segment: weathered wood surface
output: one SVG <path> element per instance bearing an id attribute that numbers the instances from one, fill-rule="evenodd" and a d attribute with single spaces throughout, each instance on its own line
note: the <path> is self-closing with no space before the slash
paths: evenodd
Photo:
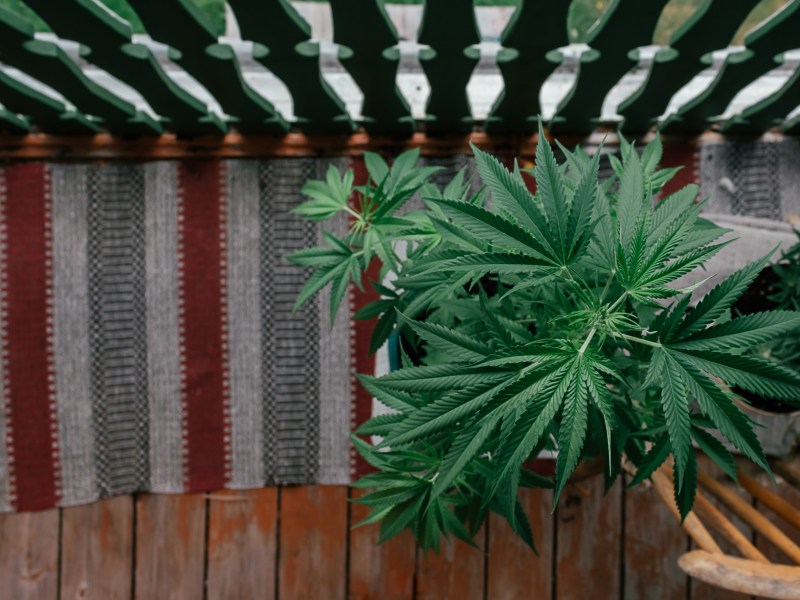
<path id="1" fill-rule="evenodd" d="M 166 600 L 192 600 L 203 597 L 206 538 L 206 499 L 202 494 L 180 495 L 146 495 L 138 496 L 136 504 L 136 558 L 135 591 L 137 598 L 158 598 Z"/>
<path id="2" fill-rule="evenodd" d="M 303 486 L 282 489 L 280 508 L 280 548 L 278 572 L 279 598 L 313 599 L 320 598 L 337 600 L 346 598 L 348 519 L 348 489 L 343 486 Z"/>
<path id="3" fill-rule="evenodd" d="M 416 567 L 416 547 L 413 537 L 409 531 L 405 531 L 399 536 L 376 546 L 379 535 L 379 527 L 365 526 L 351 529 L 349 541 L 349 598 L 361 600 L 412 600 L 414 596 L 414 578 Z M 352 527 L 367 517 L 370 511 L 368 507 L 354 503 L 351 506 L 350 518 Z M 357 498 L 367 493 L 362 490 L 353 489 L 353 498 Z"/>
<path id="4" fill-rule="evenodd" d="M 271 600 L 275 598 L 275 564 L 277 553 L 277 510 L 278 491 L 275 487 L 255 490 L 218 492 L 208 497 L 207 598 L 234 598 L 244 600 Z"/>
<path id="5" fill-rule="evenodd" d="M 749 598 L 684 576 L 676 561 L 691 546 L 664 504 L 646 486 L 624 491 L 619 483 L 604 497 L 601 477 L 568 486 L 553 516 L 551 491 L 525 490 L 521 498 L 532 522 L 539 558 L 534 557 L 503 520 L 492 516 L 480 540 L 480 551 L 461 543 L 443 547 L 442 556 L 421 556 L 409 534 L 376 547 L 378 527 L 349 528 L 367 515 L 364 507 L 348 502 L 349 490 L 342 485 L 220 492 L 204 495 L 145 495 L 115 498 L 90 505 L 46 512 L 0 515 L 0 600 L 51 600 L 81 598 L 189 599 L 372 600 L 453 599 L 506 600 L 526 598 L 570 600 L 594 599 L 668 599 L 692 600 Z M 797 506 L 800 497 L 779 484 L 777 490 Z M 774 552 L 759 539 L 758 545 L 766 553 Z M 769 519 L 778 518 L 767 509 L 761 509 Z"/>
<path id="6" fill-rule="evenodd" d="M 476 537 L 481 549 L 474 548 L 459 540 L 443 545 L 439 554 L 429 553 L 427 556 L 420 552 L 416 580 L 416 600 L 478 600 L 484 598 L 484 593 L 486 532 L 484 528 Z"/>
<path id="7" fill-rule="evenodd" d="M 489 545 L 487 581 L 487 597 L 493 600 L 514 600 L 527 597 L 544 598 L 551 597 L 553 588 L 553 545 L 554 519 L 550 512 L 553 499 L 553 492 L 544 490 L 522 490 L 521 501 L 530 519 L 536 545 L 539 556 L 534 555 L 513 531 L 503 518 L 491 515 L 489 525 Z"/>
<path id="8" fill-rule="evenodd" d="M 622 590 L 622 513 L 623 491 L 619 481 L 604 496 L 604 482 L 601 476 L 576 484 L 571 484 L 566 487 L 560 498 L 556 516 L 556 596 L 559 600 L 591 597 L 596 598 L 619 598 Z"/>
<path id="9" fill-rule="evenodd" d="M 132 596 L 133 567 L 134 503 L 133 498 L 123 496 L 104 500 L 91 504 L 66 508 L 62 510 L 61 565 L 69 565 L 61 571 L 60 598 L 65 599 L 99 598 L 111 600 L 123 600 Z"/>
<path id="10" fill-rule="evenodd" d="M 677 565 L 675 558 L 688 549 L 687 539 L 682 530 L 677 527 L 673 516 L 662 502 L 654 502 L 654 491 L 647 485 L 625 490 L 624 561 L 625 577 L 624 588 L 626 600 L 657 600 L 661 598 L 686 598 L 688 582 L 686 576 Z"/>
<path id="11" fill-rule="evenodd" d="M 0 515 L 0 600 L 34 600 L 56 598 L 58 593 L 59 510 L 49 510 L 44 512 Z"/>

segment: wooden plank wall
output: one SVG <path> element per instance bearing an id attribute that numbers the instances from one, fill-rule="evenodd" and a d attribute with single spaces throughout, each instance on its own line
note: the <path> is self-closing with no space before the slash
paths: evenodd
<path id="1" fill-rule="evenodd" d="M 540 555 L 537 559 L 516 539 L 502 520 L 492 517 L 481 536 L 484 553 L 459 542 L 446 548 L 440 556 L 422 556 L 408 534 L 376 547 L 377 528 L 349 528 L 365 516 L 365 508 L 348 501 L 352 490 L 342 486 L 290 487 L 179 496 L 142 494 L 135 497 L 118 497 L 88 505 L 34 513 L 0 515 L 0 600 L 134 599 L 429 600 L 594 599 L 687 599 L 731 598 L 735 596 L 688 580 L 676 566 L 676 558 L 690 547 L 686 538 L 652 491 L 642 487 L 627 491 L 618 485 L 604 497 L 601 477 L 567 487 L 553 515 L 551 491 L 525 491 L 523 501 L 531 516 Z"/>

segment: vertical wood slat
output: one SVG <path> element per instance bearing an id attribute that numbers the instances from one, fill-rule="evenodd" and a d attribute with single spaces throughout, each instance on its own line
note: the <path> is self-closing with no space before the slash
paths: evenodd
<path id="1" fill-rule="evenodd" d="M 527 597 L 536 598 L 551 598 L 553 589 L 553 552 L 554 520 L 551 511 L 553 496 L 552 491 L 523 489 L 521 493 L 521 503 L 531 523 L 535 543 L 539 556 L 535 555 L 518 537 L 503 518 L 493 514 L 489 522 L 489 545 L 487 598 L 494 600 L 514 600 Z"/>
<path id="2" fill-rule="evenodd" d="M 431 553 L 426 556 L 419 552 L 416 585 L 416 600 L 478 600 L 484 598 L 485 556 L 483 551 L 486 547 L 486 531 L 484 527 L 475 538 L 482 550 L 474 548 L 459 540 L 453 539 L 449 542 L 443 542 L 439 555 Z"/>
<path id="3" fill-rule="evenodd" d="M 41 512 L 10 514 L 0 515 L 0 600 L 57 600 L 58 591 L 59 511 L 55 509 Z"/>
<path id="4" fill-rule="evenodd" d="M 689 548 L 686 536 L 669 510 L 658 498 L 651 486 L 639 485 L 625 491 L 624 581 L 624 599 L 629 600 L 639 600 L 661 598 L 686 598 L 688 582 L 687 577 L 678 566 L 677 560 Z"/>
<path id="5" fill-rule="evenodd" d="M 556 598 L 563 600 L 581 599 L 586 597 L 587 586 L 591 586 L 591 596 L 597 598 L 618 598 L 621 590 L 620 569 L 622 557 L 622 540 L 620 534 L 622 523 L 622 487 L 619 480 L 604 497 L 604 482 L 602 477 L 595 477 L 580 483 L 568 485 L 561 494 L 556 517 L 557 537 L 556 570 Z"/>
<path id="6" fill-rule="evenodd" d="M 416 544 L 410 531 L 404 531 L 398 536 L 376 546 L 381 528 L 375 525 L 369 525 L 350 530 L 349 565 L 349 600 L 412 600 L 414 593 L 414 580 L 416 564 Z M 353 502 L 350 506 L 350 517 L 351 527 L 367 517 L 370 512 L 369 508 Z M 366 494 L 365 490 L 353 489 L 353 497 L 357 498 Z"/>
<path id="7" fill-rule="evenodd" d="M 203 598 L 204 588 L 205 545 L 206 531 L 206 497 L 202 494 L 174 495 L 160 495 L 142 494 L 136 500 L 136 554 L 135 597 L 144 600 L 155 598 L 167 600 L 192 600 Z"/>
<path id="8" fill-rule="evenodd" d="M 228 598 L 270 600 L 274 598 L 277 548 L 276 538 L 277 530 L 277 487 L 243 491 L 220 491 L 209 496 L 208 541 L 207 596 L 209 600 Z"/>
<path id="9" fill-rule="evenodd" d="M 132 597 L 132 586 L 134 519 L 134 499 L 130 496 L 120 496 L 89 504 L 62 509 L 61 568 L 60 597 L 64 599 L 79 598 L 99 598 L 111 600 L 126 600 Z"/>
<path id="10" fill-rule="evenodd" d="M 314 599 L 339 600 L 345 598 L 346 583 L 348 491 L 346 486 L 298 486 L 281 489 L 278 576 L 278 597 L 286 599 Z"/>

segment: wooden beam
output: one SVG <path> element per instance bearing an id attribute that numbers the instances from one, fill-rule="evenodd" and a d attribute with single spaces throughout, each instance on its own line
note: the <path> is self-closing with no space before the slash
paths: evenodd
<path id="1" fill-rule="evenodd" d="M 366 151 L 397 153 L 418 146 L 424 156 L 451 156 L 455 154 L 471 154 L 470 142 L 494 154 L 531 157 L 535 154 L 537 135 L 525 136 L 490 136 L 481 132 L 449 136 L 429 136 L 423 133 L 417 133 L 405 138 L 386 136 L 371 136 L 363 131 L 349 136 L 312 136 L 299 133 L 290 133 L 284 136 L 230 134 L 223 136 L 200 136 L 192 138 L 180 138 L 172 134 L 150 137 L 128 138 L 103 134 L 84 136 L 63 136 L 43 134 L 16 135 L 0 134 L 0 159 L 39 159 L 62 160 L 85 159 L 175 159 L 191 157 L 241 158 L 324 156 L 348 156 L 359 155 Z M 560 142 L 570 146 L 581 140 L 559 137 Z"/>

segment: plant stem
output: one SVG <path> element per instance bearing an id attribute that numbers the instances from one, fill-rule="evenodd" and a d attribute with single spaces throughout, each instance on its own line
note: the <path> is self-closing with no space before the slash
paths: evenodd
<path id="1" fill-rule="evenodd" d="M 363 216 L 359 213 L 353 210 L 353 209 L 346 205 L 342 206 L 347 213 L 348 213 L 360 222 L 364 222 Z"/>
<path id="2" fill-rule="evenodd" d="M 654 342 L 640 338 L 635 337 L 620 333 L 614 335 L 631 342 L 640 343 L 638 344 L 646 345 L 651 347 L 658 348 L 662 347 L 662 344 L 659 342 Z"/>
<path id="3" fill-rule="evenodd" d="M 608 279 L 601 294 L 600 298 L 600 302 L 603 302 L 607 293 L 610 288 L 611 284 L 614 280 L 616 271 L 612 270 Z"/>
<path id="4" fill-rule="evenodd" d="M 627 297 L 627 291 L 626 291 L 609 307 L 608 312 L 613 312 Z"/>
<path id="5" fill-rule="evenodd" d="M 578 352 L 582 355 L 584 353 L 593 337 L 596 332 L 596 327 L 593 327 L 587 336 Z"/>

